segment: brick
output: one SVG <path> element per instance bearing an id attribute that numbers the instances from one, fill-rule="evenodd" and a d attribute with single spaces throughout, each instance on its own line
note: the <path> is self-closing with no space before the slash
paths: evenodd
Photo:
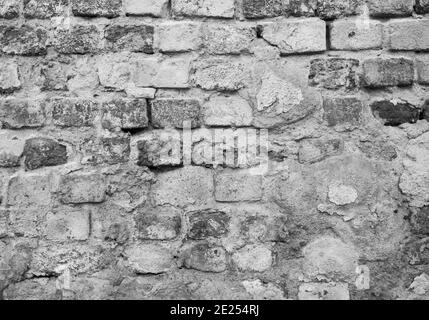
<path id="1" fill-rule="evenodd" d="M 191 212 L 187 214 L 189 218 L 189 225 L 188 238 L 195 240 L 204 240 L 209 237 L 220 238 L 228 234 L 229 230 L 229 226 L 230 220 L 229 216 L 224 212 L 216 210 L 208 209 L 207 210 L 197 211 Z"/>
<path id="2" fill-rule="evenodd" d="M 42 90 L 53 91 L 67 91 L 67 83 L 68 79 L 67 74 L 67 65 L 63 63 L 52 61 L 48 61 L 42 64 L 41 70 L 41 74 L 44 78 L 42 86 Z"/>
<path id="3" fill-rule="evenodd" d="M 368 87 L 377 88 L 391 86 L 408 86 L 412 85 L 414 77 L 414 64 L 412 60 L 404 58 L 371 58 L 373 59 L 368 59 L 363 62 L 363 77 L 364 85 Z"/>
<path id="4" fill-rule="evenodd" d="M 286 19 L 275 22 L 269 22 L 261 24 L 263 29 L 261 34 L 264 39 L 272 45 L 276 46 L 282 54 L 290 54 L 303 53 L 322 52 L 326 50 L 326 25 L 324 21 L 316 18 L 310 18 L 306 19 L 298 19 L 292 20 Z"/>
<path id="5" fill-rule="evenodd" d="M 429 57 L 423 57 L 417 59 L 416 63 L 418 78 L 418 83 L 424 85 L 429 85 Z"/>
<path id="6" fill-rule="evenodd" d="M 58 126 L 63 127 L 79 127 L 92 126 L 98 109 L 98 104 L 89 100 L 84 100 L 76 98 L 60 98 L 51 100 L 52 115 L 53 123 Z"/>
<path id="7" fill-rule="evenodd" d="M 62 177 L 59 188 L 60 190 L 59 195 L 62 203 L 67 204 L 96 203 L 102 203 L 105 199 L 107 189 L 104 178 L 101 174 L 93 173 L 73 173 Z"/>
<path id="8" fill-rule="evenodd" d="M 12 61 L 6 61 L 0 61 L 0 93 L 10 93 L 17 90 L 21 89 L 21 82 L 19 78 L 18 71 L 18 67 L 16 63 Z"/>
<path id="9" fill-rule="evenodd" d="M 199 127 L 201 124 L 200 104 L 198 100 L 190 99 L 156 99 L 151 102 L 151 123 L 156 128 L 184 128 L 184 122 L 190 122 L 191 127 L 194 128 Z"/>
<path id="10" fill-rule="evenodd" d="M 268 247 L 264 245 L 247 245 L 239 250 L 233 255 L 232 260 L 239 270 L 244 271 L 258 272 L 262 272 L 266 271 L 270 269 L 272 265 L 274 260 L 272 251 Z"/>
<path id="11" fill-rule="evenodd" d="M 132 147 L 134 152 L 132 156 L 135 163 L 140 166 L 156 167 L 171 166 L 178 166 L 182 164 L 181 144 L 182 145 L 180 133 L 174 130 L 153 130 L 155 131 L 146 132 L 133 138 Z"/>
<path id="12" fill-rule="evenodd" d="M 46 167 L 55 166 L 67 163 L 67 150 L 66 146 L 61 144 L 54 140 L 46 138 L 32 138 L 27 140 L 24 147 L 23 154 L 25 158 L 24 162 L 27 170 L 34 170 L 42 167 Z"/>
<path id="13" fill-rule="evenodd" d="M 62 241 L 71 241 L 75 240 L 80 241 L 86 240 L 89 238 L 90 230 L 90 226 L 89 211 L 80 209 L 78 210 L 66 210 L 57 211 L 49 213 L 46 218 L 46 227 L 45 231 L 47 240 Z"/>
<path id="14" fill-rule="evenodd" d="M 345 126 L 348 128 L 354 128 L 358 126 L 362 121 L 363 109 L 363 105 L 361 101 L 356 98 L 352 97 L 345 97 L 341 98 L 325 98 L 323 106 L 324 112 L 324 118 L 327 122 L 329 127 L 338 126 Z"/>
<path id="15" fill-rule="evenodd" d="M 209 17 L 234 18 L 235 4 L 234 0 L 172 0 L 171 5 L 173 15 L 177 16 L 196 17 Z"/>
<path id="16" fill-rule="evenodd" d="M 243 0 L 243 13 L 246 18 L 260 18 L 281 16 L 286 13 L 286 9 L 283 1 L 279 0 L 270 1 L 264 0 Z"/>
<path id="17" fill-rule="evenodd" d="M 390 33 L 390 49 L 396 51 L 400 50 L 409 51 L 429 51 L 429 20 L 399 20 L 393 21 L 389 23 Z"/>
<path id="18" fill-rule="evenodd" d="M 146 99 L 116 99 L 102 103 L 102 112 L 101 119 L 103 128 L 110 129 L 120 128 L 123 129 L 142 129 L 148 127 L 147 104 Z"/>
<path id="19" fill-rule="evenodd" d="M 250 72 L 244 64 L 240 62 L 231 62 L 224 60 L 218 60 L 208 60 L 200 62 L 196 65 L 195 80 L 196 85 L 201 88 L 207 90 L 232 91 L 236 91 L 245 87 L 250 78 Z"/>
<path id="20" fill-rule="evenodd" d="M 307 283 L 303 284 L 299 287 L 298 298 L 300 300 L 306 301 L 307 300 L 335 300 L 342 301 L 350 300 L 350 296 L 349 292 L 348 285 L 344 283 L 339 283 L 330 282 L 326 283 Z"/>
<path id="21" fill-rule="evenodd" d="M 156 90 L 157 89 L 151 88 L 141 88 L 130 85 L 124 89 L 128 97 L 133 98 L 140 98 L 153 99 L 155 98 Z"/>
<path id="22" fill-rule="evenodd" d="M 203 46 L 206 51 L 211 54 L 239 54 L 244 52 L 248 52 L 252 41 L 256 38 L 256 28 L 248 26 L 234 25 L 226 25 L 209 23 L 204 25 L 202 30 L 203 38 Z"/>
<path id="23" fill-rule="evenodd" d="M 54 32 L 54 36 L 53 45 L 55 49 L 60 53 L 69 54 L 77 54 L 94 53 L 98 51 L 100 46 L 100 33 L 96 26 L 78 25 L 73 25 L 69 27 L 61 27 L 57 28 Z"/>
<path id="24" fill-rule="evenodd" d="M 81 149 L 84 156 L 82 163 L 101 164 L 114 164 L 123 163 L 128 161 L 130 156 L 130 137 L 126 136 L 107 136 L 105 137 L 101 137 L 98 139 L 89 139 L 81 144 Z"/>
<path id="25" fill-rule="evenodd" d="M 401 102 L 385 100 L 372 102 L 370 107 L 374 116 L 382 121 L 383 124 L 387 126 L 398 126 L 405 123 L 415 123 L 419 120 L 420 114 L 420 110 L 411 104 L 407 102 Z"/>
<path id="26" fill-rule="evenodd" d="M 68 0 L 24 0 L 24 16 L 29 19 L 45 19 L 60 15 L 64 15 L 66 12 L 68 4 Z"/>
<path id="27" fill-rule="evenodd" d="M 158 46 L 161 52 L 183 52 L 194 51 L 199 49 L 202 43 L 201 38 L 202 33 L 201 29 L 202 27 L 201 23 L 195 22 L 174 21 L 171 21 L 160 24 L 158 27 Z"/>
<path id="28" fill-rule="evenodd" d="M 164 9 L 165 11 L 170 0 L 125 0 L 124 3 L 125 12 L 127 15 L 144 16 L 151 16 L 158 17 L 162 16 Z"/>
<path id="29" fill-rule="evenodd" d="M 43 126 L 45 120 L 44 111 L 42 107 L 38 101 L 23 99 L 2 99 L 0 102 L 0 123 L 2 123 L 3 128 L 13 129 L 30 128 L 35 128 Z"/>
<path id="30" fill-rule="evenodd" d="M 138 238 L 144 240 L 173 240 L 180 234 L 181 228 L 181 218 L 180 211 L 171 207 L 160 207 L 158 208 L 150 208 L 142 210 L 138 210 L 135 219 L 136 226 L 138 233 Z"/>
<path id="31" fill-rule="evenodd" d="M 149 25 L 111 25 L 106 28 L 104 34 L 106 41 L 106 48 L 111 51 L 120 51 L 143 52 L 149 54 L 153 54 L 153 47 L 154 27 Z"/>
<path id="32" fill-rule="evenodd" d="M 369 8 L 369 13 L 371 17 L 388 18 L 392 17 L 409 16 L 413 13 L 414 0 L 392 0 L 388 1 L 380 0 L 370 0 L 368 4 Z"/>
<path id="33" fill-rule="evenodd" d="M 429 13 L 429 0 L 416 0 L 415 8 L 416 12 L 420 14 Z"/>
<path id="34" fill-rule="evenodd" d="M 199 167 L 187 166 L 186 167 L 177 169 L 176 170 L 159 174 L 157 178 L 157 182 L 152 186 L 152 198 L 155 205 L 164 205 L 169 204 L 175 206 L 184 207 L 190 205 L 204 205 L 210 203 L 213 197 L 213 178 L 211 170 Z"/>
<path id="35" fill-rule="evenodd" d="M 334 50 L 357 50 L 378 49 L 382 48 L 383 42 L 383 25 L 376 21 L 350 20 L 335 20 L 330 27 L 330 48 Z"/>
<path id="36" fill-rule="evenodd" d="M 170 270 L 173 266 L 174 262 L 172 253 L 167 249 L 159 245 L 153 244 L 142 244 L 140 245 L 135 245 L 126 249 L 124 255 L 128 258 L 128 263 L 133 271 L 138 274 L 161 274 L 166 272 Z"/>
<path id="37" fill-rule="evenodd" d="M 429 206 L 428 208 L 427 206 L 420 209 L 412 209 L 412 213 L 410 221 L 411 221 L 411 225 L 413 233 L 421 235 L 428 235 L 429 233 Z"/>
<path id="38" fill-rule="evenodd" d="M 215 175 L 215 197 L 216 201 L 223 202 L 257 201 L 262 199 L 262 177 L 258 175 L 244 174 L 236 172 L 232 173 L 225 172 Z"/>
<path id="39" fill-rule="evenodd" d="M 19 15 L 20 4 L 20 0 L 0 0 L 0 18 L 11 19 L 17 18 Z"/>
<path id="40" fill-rule="evenodd" d="M 20 134 L 16 131 L 2 130 L 0 133 L 0 167 L 19 167 L 22 154 L 24 149 L 26 134 Z M 0 182 L 0 188 L 2 187 Z M 0 203 L 1 201 L 1 195 L 0 197 Z"/>
<path id="41" fill-rule="evenodd" d="M 72 0 L 72 11 L 75 16 L 92 17 L 103 17 L 112 18 L 117 17 L 121 14 L 122 6 L 122 0 Z"/>
<path id="42" fill-rule="evenodd" d="M 312 60 L 310 65 L 309 80 L 309 84 L 312 86 L 319 86 L 325 89 L 332 90 L 343 88 L 349 90 L 355 89 L 359 84 L 359 79 L 357 73 L 357 69 L 359 65 L 359 61 L 354 59 L 334 58 L 329 58 L 325 59 L 321 58 Z"/>
<path id="43" fill-rule="evenodd" d="M 47 31 L 44 28 L 25 25 L 17 26 L 0 25 L 0 43 L 1 51 L 6 54 L 32 56 L 46 54 L 48 35 Z"/>
<path id="44" fill-rule="evenodd" d="M 50 192 L 55 190 L 50 175 L 18 175 L 10 178 L 8 185 L 7 198 L 7 206 L 11 207 L 20 208 L 43 207 L 47 207 L 50 205 L 52 197 Z"/>
<path id="45" fill-rule="evenodd" d="M 212 96 L 210 100 L 203 105 L 204 123 L 208 126 L 224 126 L 243 127 L 250 126 L 253 120 L 253 112 L 252 108 L 246 100 L 238 96 Z"/>
<path id="46" fill-rule="evenodd" d="M 364 2 L 361 0 L 318 0 L 317 9 L 318 16 L 324 19 L 330 20 L 335 19 L 342 17 L 355 15 L 359 14 L 359 6 Z"/>
<path id="47" fill-rule="evenodd" d="M 197 270 L 205 272 L 212 272 L 219 273 L 225 271 L 227 267 L 226 254 L 224 248 L 215 246 L 209 244 L 204 242 L 195 244 L 183 250 L 182 257 L 182 263 L 184 268 Z"/>
<path id="48" fill-rule="evenodd" d="M 24 208 L 22 209 L 11 209 L 7 210 L 9 215 L 9 231 L 18 237 L 31 238 L 38 238 L 42 236 L 43 225 L 45 222 L 47 211 L 43 210 L 36 210 L 33 208 Z"/>

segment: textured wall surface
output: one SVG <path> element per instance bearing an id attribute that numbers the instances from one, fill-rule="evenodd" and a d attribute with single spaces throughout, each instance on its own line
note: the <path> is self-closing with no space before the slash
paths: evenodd
<path id="1" fill-rule="evenodd" d="M 429 299 L 429 0 L 0 0 L 0 299 Z M 268 170 L 260 166 L 268 158 Z M 244 146 L 244 158 L 238 149 Z"/>

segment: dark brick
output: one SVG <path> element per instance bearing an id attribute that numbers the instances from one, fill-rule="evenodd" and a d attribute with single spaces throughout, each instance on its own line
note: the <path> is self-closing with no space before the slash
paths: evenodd
<path id="1" fill-rule="evenodd" d="M 20 0 L 0 0 L 0 18 L 9 19 L 13 19 L 19 17 Z"/>
<path id="2" fill-rule="evenodd" d="M 150 54 L 154 53 L 153 48 L 153 43 L 154 27 L 147 25 L 113 25 L 107 27 L 105 31 L 105 38 L 107 41 L 106 45 L 109 50 L 118 51 L 123 51 L 142 52 Z"/>
<path id="3" fill-rule="evenodd" d="M 384 101 L 377 101 L 371 104 L 371 108 L 373 115 L 377 118 L 381 119 L 386 126 L 398 126 L 404 123 L 416 123 L 419 118 L 420 114 L 420 110 L 414 106 L 406 102 L 395 102 L 383 100 Z"/>
<path id="4" fill-rule="evenodd" d="M 364 61 L 363 66 L 363 75 L 364 85 L 368 87 L 377 88 L 391 86 L 409 86 L 413 84 L 414 78 L 414 64 L 412 60 L 404 58 L 390 58 L 386 59 L 382 58 L 375 58 Z"/>
<path id="5" fill-rule="evenodd" d="M 230 219 L 226 213 L 220 211 L 208 209 L 209 210 L 193 212 L 189 213 L 189 217 L 190 229 L 188 233 L 188 237 L 195 240 L 203 240 L 209 237 L 219 238 L 227 234 L 229 230 L 229 223 Z"/>
<path id="6" fill-rule="evenodd" d="M 370 16 L 375 17 L 381 18 L 385 18 L 405 16 L 410 16 L 413 12 L 414 0 L 388 0 L 390 1 L 382 0 L 369 0 L 368 4 Z"/>
<path id="7" fill-rule="evenodd" d="M 197 100 L 187 99 L 158 99 L 151 102 L 151 117 L 152 123 L 155 128 L 183 128 L 183 121 L 190 121 L 193 129 L 201 125 L 201 118 L 200 105 Z"/>
<path id="8" fill-rule="evenodd" d="M 53 43 L 54 47 L 58 52 L 66 54 L 79 54 L 92 53 L 96 52 L 99 48 L 100 44 L 100 33 L 96 26 L 77 25 L 73 25 L 70 29 L 59 28 L 55 30 L 54 35 L 54 39 Z"/>
<path id="9" fill-rule="evenodd" d="M 136 225 L 138 232 L 138 238 L 146 240 L 171 240 L 176 238 L 180 234 L 181 226 L 181 221 L 180 212 L 173 208 L 154 208 L 152 209 L 147 209 L 139 212 L 135 219 Z"/>
<path id="10" fill-rule="evenodd" d="M 416 3 L 415 8 L 416 12 L 420 14 L 429 13 L 429 0 L 416 0 Z"/>
<path id="11" fill-rule="evenodd" d="M 284 15 L 286 11 L 285 5 L 283 0 L 243 0 L 243 10 L 245 18 L 255 18 L 274 17 Z"/>
<path id="12" fill-rule="evenodd" d="M 2 123 L 3 128 L 13 129 L 41 127 L 44 123 L 44 113 L 43 109 L 39 103 L 31 100 L 21 99 L 6 99 L 0 101 L 0 123 Z"/>
<path id="13" fill-rule="evenodd" d="M 96 103 L 88 100 L 84 100 L 73 98 L 66 98 L 62 99 L 56 99 L 52 101 L 52 117 L 54 124 L 63 127 L 77 127 L 92 126 L 95 118 L 98 107 Z"/>
<path id="14" fill-rule="evenodd" d="M 121 14 L 122 6 L 122 0 L 72 0 L 72 11 L 75 16 L 92 17 L 103 17 L 112 18 L 117 17 Z"/>
<path id="15" fill-rule="evenodd" d="M 363 108 L 361 101 L 353 97 L 347 97 L 343 98 L 325 98 L 323 106 L 324 110 L 324 117 L 327 122 L 329 126 L 346 125 L 350 125 L 355 126 L 360 125 Z"/>
<path id="16" fill-rule="evenodd" d="M 411 210 L 413 211 L 410 220 L 413 233 L 420 235 L 429 235 L 429 207 L 428 206 L 421 208 Z"/>
<path id="17" fill-rule="evenodd" d="M 104 128 L 109 129 L 119 128 L 124 129 L 136 129 L 145 128 L 148 126 L 147 107 L 147 103 L 145 99 L 118 99 L 103 103 L 102 112 L 102 124 Z"/>
<path id="18" fill-rule="evenodd" d="M 25 158 L 24 162 L 27 169 L 30 170 L 34 170 L 43 167 L 55 166 L 67 163 L 67 147 L 59 143 L 54 140 L 46 138 L 33 138 L 26 141 L 23 154 Z"/>
<path id="19" fill-rule="evenodd" d="M 319 86 L 331 90 L 335 90 L 340 88 L 344 88 L 349 90 L 354 89 L 358 86 L 359 82 L 356 70 L 359 65 L 359 61 L 354 59 L 332 58 L 326 59 L 316 59 L 311 61 L 309 77 L 309 84 L 312 86 Z"/>
<path id="20" fill-rule="evenodd" d="M 424 104 L 422 108 L 422 110 L 420 118 L 423 120 L 427 120 L 429 123 L 429 100 L 427 100 Z"/>
<path id="21" fill-rule="evenodd" d="M 329 19 L 327 20 L 335 19 L 340 17 L 356 15 L 359 13 L 358 10 L 359 6 L 364 2 L 361 0 L 318 0 L 318 4 L 317 9 L 318 15 L 323 19 Z"/>
<path id="22" fill-rule="evenodd" d="M 6 54 L 23 55 L 42 55 L 46 53 L 46 44 L 48 37 L 47 31 L 41 27 L 35 27 L 27 25 L 17 26 L 0 25 L 0 43 L 1 51 Z"/>
<path id="23" fill-rule="evenodd" d="M 68 4 L 68 0 L 24 0 L 24 17 L 31 19 L 45 19 L 49 18 L 53 16 L 62 15 L 64 14 L 67 8 Z"/>
<path id="24" fill-rule="evenodd" d="M 213 246 L 207 243 L 199 243 L 192 246 L 185 251 L 182 258 L 183 262 L 183 266 L 188 269 L 193 269 L 206 272 L 222 272 L 226 270 L 226 254 L 224 249 L 220 247 Z"/>

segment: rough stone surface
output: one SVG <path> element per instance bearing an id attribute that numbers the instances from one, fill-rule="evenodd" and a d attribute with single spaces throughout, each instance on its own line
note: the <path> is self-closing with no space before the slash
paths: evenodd
<path id="1" fill-rule="evenodd" d="M 151 102 L 151 123 L 156 128 L 183 128 L 186 124 L 192 128 L 199 127 L 201 122 L 200 107 L 199 101 L 191 99 L 182 100 L 170 99 L 156 99 Z"/>
<path id="2" fill-rule="evenodd" d="M 366 86 L 376 88 L 390 86 L 408 86 L 413 83 L 414 75 L 414 65 L 412 60 L 403 58 L 392 58 L 388 59 L 378 58 L 373 59 L 364 60 L 363 67 L 363 73 L 364 71 L 363 79 Z"/>
<path id="3" fill-rule="evenodd" d="M 33 138 L 26 141 L 23 152 L 25 159 L 25 164 L 26 168 L 30 170 L 34 170 L 42 167 L 51 166 L 55 166 L 65 164 L 67 161 L 67 150 L 66 146 L 62 145 L 54 140 L 45 138 Z"/>
<path id="4" fill-rule="evenodd" d="M 60 186 L 60 193 L 61 201 L 66 204 L 93 203 L 97 203 L 105 201 L 106 186 L 103 178 L 101 175 L 92 173 L 85 173 L 83 174 L 72 174 L 64 176 L 61 181 Z"/>
<path id="5" fill-rule="evenodd" d="M 405 19 L 405 20 L 396 21 L 392 21 L 389 26 L 390 28 L 390 46 L 391 50 L 398 51 L 429 51 L 429 21 L 427 20 L 420 21 L 412 20 Z"/>
<path id="6" fill-rule="evenodd" d="M 371 16 L 376 17 L 385 18 L 403 16 L 409 16 L 413 13 L 414 0 L 392 0 L 388 1 L 378 0 L 370 0 L 368 4 L 369 4 L 369 12 Z"/>
<path id="7" fill-rule="evenodd" d="M 377 101 L 371 104 L 371 109 L 374 116 L 380 119 L 385 125 L 390 126 L 397 126 L 406 123 L 415 123 L 419 120 L 420 114 L 420 110 L 411 104 L 406 102 L 388 101 Z"/>

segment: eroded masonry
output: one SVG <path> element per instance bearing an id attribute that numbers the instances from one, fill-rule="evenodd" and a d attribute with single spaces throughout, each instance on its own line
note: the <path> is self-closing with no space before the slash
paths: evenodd
<path id="1" fill-rule="evenodd" d="M 429 297 L 429 0 L 0 0 L 0 299 L 424 299 Z"/>

